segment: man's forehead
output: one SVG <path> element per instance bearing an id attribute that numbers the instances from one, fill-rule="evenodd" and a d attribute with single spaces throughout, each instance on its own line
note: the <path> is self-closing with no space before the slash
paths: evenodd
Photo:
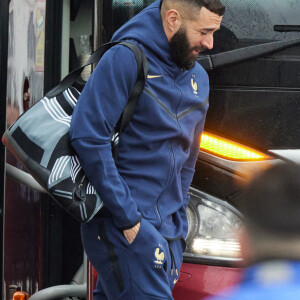
<path id="1" fill-rule="evenodd" d="M 214 31 L 218 31 L 220 28 L 220 26 L 215 26 L 211 27 L 203 27 L 198 29 L 204 30 L 210 32 Z"/>
<path id="2" fill-rule="evenodd" d="M 214 31 L 219 29 L 223 17 L 217 14 L 210 11 L 204 7 L 202 7 L 199 12 L 199 14 L 198 12 L 194 21 L 193 20 L 194 25 L 200 29 L 208 31 Z"/>

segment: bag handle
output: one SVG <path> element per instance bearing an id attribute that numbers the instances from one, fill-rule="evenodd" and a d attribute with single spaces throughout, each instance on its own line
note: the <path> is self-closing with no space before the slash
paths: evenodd
<path id="1" fill-rule="evenodd" d="M 73 70 L 56 86 L 48 92 L 45 96 L 48 98 L 52 98 L 61 93 L 75 83 L 75 82 L 85 67 L 91 64 L 96 63 L 100 60 L 104 53 L 113 46 L 119 43 L 117 42 L 113 43 L 108 43 L 103 45 L 94 52 L 92 54 L 89 58 L 86 64 Z"/>
<path id="2" fill-rule="evenodd" d="M 61 93 L 75 83 L 75 82 L 86 66 L 99 62 L 99 61 L 106 51 L 110 49 L 112 47 L 118 44 L 122 44 L 126 46 L 132 50 L 133 51 L 138 65 L 140 60 L 140 59 L 137 51 L 141 51 L 144 57 L 141 62 L 145 65 L 144 69 L 144 73 L 147 74 L 148 72 L 148 64 L 144 54 L 142 50 L 136 45 L 132 43 L 128 42 L 110 42 L 105 44 L 104 44 L 94 52 L 93 52 L 86 63 L 80 67 L 77 68 L 72 71 L 56 86 L 48 92 L 45 96 L 48 98 L 52 98 Z M 139 50 L 134 50 L 138 47 Z M 147 75 L 146 76 L 144 75 L 145 79 Z"/>

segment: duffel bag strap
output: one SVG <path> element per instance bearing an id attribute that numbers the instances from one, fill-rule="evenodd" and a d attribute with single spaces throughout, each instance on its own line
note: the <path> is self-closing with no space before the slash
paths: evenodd
<path id="1" fill-rule="evenodd" d="M 138 45 L 128 42 L 121 42 L 120 44 L 125 46 L 129 48 L 134 53 L 137 64 L 137 79 L 135 84 L 131 92 L 124 110 L 119 122 L 116 128 L 116 132 L 120 135 L 123 130 L 131 119 L 135 108 L 138 97 L 142 93 L 145 83 L 149 70 L 148 62 L 144 52 L 142 50 Z"/>
<path id="2" fill-rule="evenodd" d="M 135 57 L 137 65 L 137 79 L 128 99 L 127 103 L 121 116 L 116 126 L 115 131 L 119 140 L 122 131 L 126 126 L 129 122 L 132 117 L 136 104 L 138 97 L 142 93 L 147 77 L 149 71 L 149 67 L 147 59 L 145 54 L 140 47 L 136 44 L 126 41 L 121 42 L 115 42 L 107 43 L 103 45 L 99 48 L 91 55 L 86 64 L 72 71 L 55 87 L 46 94 L 46 98 L 51 98 L 56 96 L 61 93 L 68 88 L 73 85 L 85 67 L 91 64 L 98 63 L 101 58 L 107 50 L 116 45 L 120 44 L 129 48 L 133 53 Z M 115 159 L 116 159 L 118 153 L 118 149 L 119 141 L 115 146 L 113 150 L 113 154 Z"/>
<path id="3" fill-rule="evenodd" d="M 147 77 L 149 71 L 149 67 L 147 59 L 145 54 L 139 46 L 130 42 L 121 42 L 121 44 L 131 49 L 134 54 L 136 60 L 137 66 L 137 79 L 128 99 L 127 103 L 119 120 L 115 127 L 114 134 L 113 148 L 112 149 L 114 160 L 116 161 L 117 159 L 122 131 L 127 125 L 131 119 L 136 105 L 137 100 L 142 92 L 144 88 Z"/>
<path id="4" fill-rule="evenodd" d="M 47 98 L 51 98 L 56 96 L 61 93 L 75 83 L 75 82 L 86 66 L 99 62 L 99 61 L 106 51 L 110 49 L 112 47 L 117 44 L 119 44 L 119 42 L 114 42 L 110 43 L 107 43 L 103 45 L 94 52 L 92 53 L 87 62 L 87 63 L 82 66 L 75 69 L 68 74 L 57 86 L 52 89 L 45 95 Z"/>

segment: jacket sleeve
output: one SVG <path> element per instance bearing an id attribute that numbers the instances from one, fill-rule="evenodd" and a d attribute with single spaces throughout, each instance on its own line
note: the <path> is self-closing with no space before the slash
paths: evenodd
<path id="1" fill-rule="evenodd" d="M 79 98 L 72 117 L 70 132 L 71 145 L 74 148 L 78 155 L 84 171 L 89 180 L 99 194 L 105 206 L 111 213 L 116 226 L 121 229 L 125 229 L 130 228 L 139 222 L 141 215 L 138 211 L 136 204 L 131 197 L 129 188 L 118 172 L 112 156 L 111 147 L 111 134 L 124 109 L 131 91 L 136 81 L 137 75 L 137 65 L 134 55 L 131 50 L 126 47 L 118 44 L 106 52 L 95 69 L 82 92 Z"/>
<path id="2" fill-rule="evenodd" d="M 181 181 L 183 197 L 184 205 L 185 209 L 187 207 L 190 197 L 188 193 L 190 185 L 191 185 L 195 170 L 195 166 L 199 151 L 201 135 L 203 130 L 205 119 L 204 117 L 197 125 L 195 129 L 194 135 L 194 139 L 191 147 L 189 156 L 185 163 L 184 164 L 181 171 Z"/>

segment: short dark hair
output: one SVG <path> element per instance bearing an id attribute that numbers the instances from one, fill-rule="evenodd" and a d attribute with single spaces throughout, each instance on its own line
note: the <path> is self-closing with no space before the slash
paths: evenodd
<path id="1" fill-rule="evenodd" d="M 214 13 L 220 15 L 218 16 L 223 16 L 225 12 L 225 7 L 221 2 L 220 0 L 170 0 L 175 2 L 175 1 L 195 7 L 200 9 L 203 7 L 207 8 L 210 11 Z M 165 1 L 167 0 L 163 0 Z"/>
<path id="2" fill-rule="evenodd" d="M 248 232 L 255 235 L 259 234 L 262 238 L 264 233 L 275 237 L 288 238 L 300 238 L 300 165 L 292 163 L 282 163 L 271 167 L 254 178 L 243 192 L 240 202 L 240 208 L 245 217 L 245 222 Z"/>
<path id="3" fill-rule="evenodd" d="M 210 11 L 219 15 L 219 16 L 223 16 L 225 12 L 225 7 L 221 2 L 220 0 L 181 0 L 184 1 L 189 2 L 199 8 L 204 7 L 208 9 Z"/>

